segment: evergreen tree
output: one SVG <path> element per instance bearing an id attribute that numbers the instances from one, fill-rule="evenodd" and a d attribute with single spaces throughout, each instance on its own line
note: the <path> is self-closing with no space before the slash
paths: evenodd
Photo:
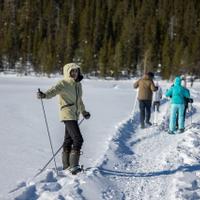
<path id="1" fill-rule="evenodd" d="M 196 0 L 187 1 L 173 0 L 142 0 L 128 0 L 124 1 L 118 0 L 111 0 L 107 1 L 99 0 L 60 0 L 56 1 L 52 0 L 35 1 L 27 0 L 6 1 L 0 0 L 0 68 L 14 69 L 19 67 L 18 63 L 21 63 L 21 71 L 26 69 L 25 65 L 30 62 L 37 72 L 41 71 L 49 74 L 58 71 L 62 71 L 62 66 L 69 62 L 76 62 L 81 65 L 85 73 L 100 70 L 102 76 L 110 75 L 117 76 L 124 70 L 130 71 L 134 74 L 139 74 L 146 70 L 157 71 L 160 63 L 162 67 L 162 75 L 166 78 L 178 73 L 199 73 L 198 68 L 200 64 L 199 56 L 200 44 L 200 38 L 199 34 L 200 30 L 200 1 Z"/>

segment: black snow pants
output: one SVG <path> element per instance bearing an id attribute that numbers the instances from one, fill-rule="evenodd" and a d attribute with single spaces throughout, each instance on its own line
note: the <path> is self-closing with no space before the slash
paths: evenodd
<path id="1" fill-rule="evenodd" d="M 68 151 L 75 150 L 80 151 L 81 148 L 83 143 L 83 138 L 80 131 L 78 124 L 79 123 L 75 120 L 70 120 L 68 121 L 64 121 L 65 125 L 65 135 L 64 139 L 63 148 L 64 151 Z"/>
<path id="2" fill-rule="evenodd" d="M 153 104 L 153 111 L 157 110 L 157 112 L 159 112 L 160 102 L 161 101 L 154 101 Z"/>
<path id="3" fill-rule="evenodd" d="M 144 120 L 146 122 L 149 122 L 151 115 L 151 105 L 152 101 L 150 100 L 139 100 L 140 116 L 140 122 L 142 126 L 144 124 Z"/>

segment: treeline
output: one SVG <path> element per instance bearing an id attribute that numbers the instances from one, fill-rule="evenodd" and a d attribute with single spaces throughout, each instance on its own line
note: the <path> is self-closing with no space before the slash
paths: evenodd
<path id="1" fill-rule="evenodd" d="M 71 62 L 75 62 L 79 63 L 85 73 L 94 72 L 98 72 L 103 76 L 112 75 L 118 77 L 122 70 L 135 74 L 151 70 L 161 73 L 163 77 L 168 78 L 171 74 L 186 73 L 200 74 L 200 0 L 0 0 L 0 69 L 17 69 L 23 72 L 28 64 L 32 66 L 36 72 L 42 72 L 49 73 L 61 71 L 64 64 Z"/>

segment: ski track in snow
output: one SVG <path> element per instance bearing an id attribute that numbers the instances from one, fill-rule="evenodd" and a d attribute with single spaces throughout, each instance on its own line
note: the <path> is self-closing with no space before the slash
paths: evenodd
<path id="1" fill-rule="evenodd" d="M 101 199 L 106 200 L 160 200 L 171 200 L 175 199 L 179 200 L 195 200 L 200 199 L 200 137 L 199 133 L 200 127 L 200 122 L 198 118 L 200 108 L 200 104 L 194 102 L 194 107 L 192 110 L 192 116 L 187 114 L 186 124 L 190 124 L 191 116 L 194 123 L 182 134 L 170 135 L 166 133 L 167 121 L 166 116 L 169 111 L 167 101 L 163 100 L 162 108 L 163 112 L 158 114 L 158 123 L 161 126 L 153 126 L 142 130 L 138 127 L 139 123 L 139 114 L 137 110 L 133 116 L 118 125 L 117 131 L 114 137 L 111 141 L 108 149 L 103 159 L 102 163 L 95 167 L 92 167 L 84 172 L 74 176 L 65 171 L 59 170 L 59 175 L 58 177 L 53 169 L 48 169 L 34 180 L 20 183 L 9 195 L 8 200 L 15 196 L 15 200 L 95 200 Z M 192 90 L 195 98 L 199 97 L 196 91 Z M 88 194 L 96 196 L 88 196 L 87 190 L 92 190 Z"/>

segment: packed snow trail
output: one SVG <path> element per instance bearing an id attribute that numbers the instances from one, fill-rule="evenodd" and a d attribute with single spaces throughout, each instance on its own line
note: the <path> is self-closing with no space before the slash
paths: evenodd
<path id="1" fill-rule="evenodd" d="M 141 130 L 137 128 L 138 120 L 138 112 L 136 115 L 120 125 L 116 135 L 113 139 L 101 165 L 77 176 L 73 176 L 66 172 L 60 170 L 60 176 L 57 178 L 55 172 L 46 170 L 46 176 L 41 182 L 26 187 L 24 192 L 15 199 L 20 200 L 28 199 L 30 195 L 36 199 L 56 199 L 60 200 L 67 199 L 93 199 L 94 194 L 96 199 L 106 199 L 104 200 L 115 199 L 146 200 L 150 199 L 154 200 L 161 199 L 167 200 L 180 199 L 190 199 L 194 200 L 200 198 L 199 194 L 200 190 L 199 184 L 200 178 L 200 174 L 196 174 L 200 168 L 199 159 L 200 151 L 199 149 L 200 145 L 198 132 L 200 128 L 199 122 L 195 123 L 192 128 L 182 134 L 170 135 L 165 132 L 160 131 L 159 128 L 154 126 Z M 161 121 L 163 114 L 160 114 Z M 93 191 L 88 192 L 89 188 Z M 194 147 L 196 148 L 194 152 Z"/>
<path id="2" fill-rule="evenodd" d="M 36 199 L 43 200 L 80 200 L 134 200 L 195 200 L 200 199 L 200 144 L 200 126 L 199 113 L 200 109 L 199 98 L 199 94 L 196 90 L 192 90 L 192 95 L 194 98 L 194 105 L 186 120 L 186 126 L 188 127 L 184 133 L 180 134 L 170 135 L 164 130 L 167 126 L 167 120 L 166 116 L 169 112 L 169 105 L 168 101 L 164 100 L 161 106 L 162 113 L 158 113 L 158 123 L 161 126 L 154 126 L 141 130 L 139 127 L 139 114 L 137 108 L 135 114 L 119 124 L 116 133 L 110 142 L 109 147 L 104 156 L 101 163 L 95 166 L 90 166 L 91 168 L 84 173 L 74 176 L 71 175 L 67 172 L 60 170 L 60 175 L 56 176 L 55 171 L 48 169 L 32 182 L 22 182 L 19 186 L 17 190 L 12 193 L 16 200 Z"/>
<path id="3" fill-rule="evenodd" d="M 119 133 L 113 141 L 105 157 L 104 163 L 99 167 L 101 176 L 93 178 L 103 180 L 106 176 L 110 182 L 110 188 L 105 190 L 104 193 L 112 193 L 112 195 L 102 199 L 115 199 L 114 196 L 118 196 L 119 190 L 123 195 L 118 199 L 139 199 L 146 200 L 150 199 L 154 200 L 158 199 L 200 199 L 200 176 L 195 177 L 190 180 L 184 176 L 196 176 L 196 174 L 200 168 L 199 159 L 200 148 L 199 135 L 200 121 L 196 121 L 191 128 L 182 134 L 170 135 L 164 131 L 160 131 L 159 127 L 152 127 L 142 130 L 137 129 L 132 124 L 138 124 L 137 119 L 130 119 L 119 128 Z M 194 119 L 199 120 L 195 108 L 193 111 Z M 158 117 L 161 119 L 165 116 L 165 112 Z M 187 184 L 186 188 L 182 187 L 181 184 Z M 194 106 L 199 110 L 198 103 Z"/>
<path id="4" fill-rule="evenodd" d="M 177 153 L 178 149 L 179 143 L 182 143 L 184 139 L 184 135 L 178 135 L 174 136 L 168 135 L 158 130 L 154 132 L 153 127 L 147 130 L 139 131 L 134 140 L 129 140 L 126 145 L 117 143 L 118 146 L 113 145 L 108 154 L 109 155 L 108 161 L 101 166 L 102 175 L 107 177 L 118 186 L 118 191 L 122 191 L 124 195 L 125 199 L 160 199 L 161 196 L 163 200 L 164 199 L 174 199 L 171 195 L 175 194 L 171 191 L 174 187 L 173 182 L 176 178 L 174 176 L 180 172 L 187 170 L 192 170 L 192 166 L 186 166 L 191 163 L 185 163 L 182 157 Z M 119 146 L 123 146 L 123 149 L 127 149 L 126 153 L 124 153 L 120 150 Z M 195 170 L 198 170 L 200 166 L 197 165 Z M 128 124 L 125 124 L 124 128 L 127 128 Z M 111 164 L 109 161 L 111 157 L 112 159 Z M 114 158 L 116 161 L 112 162 Z"/>

